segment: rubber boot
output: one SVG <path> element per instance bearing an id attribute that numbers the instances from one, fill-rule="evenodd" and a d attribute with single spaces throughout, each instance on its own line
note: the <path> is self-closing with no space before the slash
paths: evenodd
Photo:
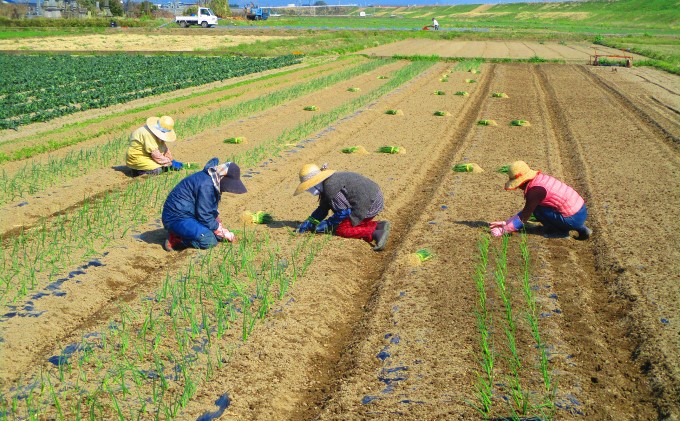
<path id="1" fill-rule="evenodd" d="M 592 234 L 592 229 L 589 228 L 585 226 L 584 225 L 581 229 L 577 230 L 578 234 L 577 240 L 588 240 Z"/>
<path id="2" fill-rule="evenodd" d="M 387 221 L 382 221 L 378 223 L 378 227 L 382 227 L 382 229 L 376 228 L 373 234 L 373 238 L 376 244 L 373 248 L 374 251 L 380 251 L 384 249 L 386 245 L 390 232 L 391 228 L 391 224 Z"/>
<path id="3" fill-rule="evenodd" d="M 173 233 L 168 231 L 168 235 L 164 243 L 164 249 L 169 252 L 176 251 L 178 251 L 182 242 L 181 238 Z"/>

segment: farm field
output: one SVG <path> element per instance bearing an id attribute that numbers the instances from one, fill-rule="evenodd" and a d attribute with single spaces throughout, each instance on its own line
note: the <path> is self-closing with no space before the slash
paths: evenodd
<path id="1" fill-rule="evenodd" d="M 59 37 L 42 37 L 0 40 L 0 50 L 49 51 L 135 51 L 154 52 L 158 45 L 163 45 L 163 51 L 203 51 L 213 49 L 273 40 L 292 39 L 292 36 L 285 36 L 259 35 L 255 36 L 228 34 L 219 35 L 211 34 L 199 34 L 194 31 L 187 32 L 183 34 L 174 34 L 170 33 L 154 34 L 117 33 L 74 35 Z"/>
<path id="2" fill-rule="evenodd" d="M 391 57 L 397 55 L 436 55 L 440 57 L 469 58 L 502 59 L 506 58 L 517 59 L 530 59 L 534 57 L 551 60 L 562 60 L 566 62 L 583 64 L 588 62 L 591 55 L 596 54 L 606 54 L 621 55 L 621 51 L 613 48 L 585 43 L 550 43 L 522 41 L 495 41 L 419 40 L 410 39 L 372 48 L 362 51 L 367 54 L 382 57 Z M 636 59 L 641 59 L 640 55 L 626 54 L 632 56 Z"/>
<path id="3" fill-rule="evenodd" d="M 680 77 L 645 68 L 592 68 L 579 64 L 547 64 L 413 61 L 348 56 L 305 61 L 294 66 L 168 93 L 0 132 L 0 153 L 10 156 L 23 150 L 31 156 L 0 163 L 0 235 L 3 243 L 0 265 L 0 419 L 349 419 L 475 419 L 519 416 L 563 420 L 679 417 L 680 251 Z M 167 194 L 186 172 L 132 179 L 123 168 L 127 135 L 150 115 L 175 116 L 179 140 L 170 146 L 176 160 L 203 164 L 214 156 L 239 162 L 248 194 L 223 197 L 220 208 L 223 224 L 236 232 L 240 241 L 207 251 L 164 252 L 160 210 Z M 328 163 L 331 169 L 360 172 L 378 182 L 386 197 L 382 217 L 393 222 L 393 232 L 385 252 L 375 253 L 363 242 L 321 235 L 296 235 L 292 231 L 317 206 L 310 195 L 293 197 L 301 165 Z M 522 196 L 501 189 L 508 176 L 497 170 L 518 158 L 573 185 L 585 197 L 594 234 L 590 241 L 545 238 L 533 232 L 502 238 L 489 238 L 488 221 L 505 219 L 522 207 Z M 244 211 L 270 211 L 274 220 L 257 226 L 242 217 Z M 486 171 L 479 173 L 453 172 L 454 164 L 475 163 Z M 35 153 L 37 144 L 65 142 L 48 153 Z M 342 148 L 363 146 L 369 154 L 344 154 Z M 404 154 L 377 153 L 384 146 L 400 146 Z M 427 248 L 432 257 L 421 262 L 414 253 Z M 245 137 L 242 144 L 226 144 L 225 138 Z M 529 120 L 530 126 L 512 127 L 515 119 Z M 424 55 L 434 44 L 413 50 Z M 496 126 L 477 123 L 494 119 Z"/>

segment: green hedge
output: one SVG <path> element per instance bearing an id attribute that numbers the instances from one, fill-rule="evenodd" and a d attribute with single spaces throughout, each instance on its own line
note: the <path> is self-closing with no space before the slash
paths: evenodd
<path id="1" fill-rule="evenodd" d="M 0 27 L 50 27 L 54 28 L 77 27 L 109 27 L 112 19 L 121 27 L 156 27 L 166 22 L 163 20 L 146 20 L 122 18 L 118 17 L 110 18 L 44 18 L 18 19 L 12 19 L 4 17 L 0 17 Z"/>

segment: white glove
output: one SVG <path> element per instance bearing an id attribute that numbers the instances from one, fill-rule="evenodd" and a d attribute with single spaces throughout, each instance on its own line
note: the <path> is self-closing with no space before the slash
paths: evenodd
<path id="1" fill-rule="evenodd" d="M 220 222 L 218 227 L 214 232 L 214 234 L 221 240 L 226 240 L 230 242 L 234 242 L 236 238 L 234 233 L 231 232 L 227 229 L 223 227 L 221 223 Z"/>

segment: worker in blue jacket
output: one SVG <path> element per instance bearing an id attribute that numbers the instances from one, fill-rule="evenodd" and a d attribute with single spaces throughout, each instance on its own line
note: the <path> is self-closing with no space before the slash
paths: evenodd
<path id="1" fill-rule="evenodd" d="M 206 165 L 202 171 L 192 174 L 184 179 L 170 192 L 163 206 L 162 218 L 163 226 L 169 232 L 164 247 L 167 251 L 179 250 L 188 247 L 204 249 L 210 248 L 222 241 L 235 242 L 235 235 L 223 226 L 219 218 L 218 206 L 223 192 L 241 194 L 247 191 L 240 178 L 240 169 L 237 164 L 230 162 L 219 164 L 218 158 L 213 158 Z"/>

